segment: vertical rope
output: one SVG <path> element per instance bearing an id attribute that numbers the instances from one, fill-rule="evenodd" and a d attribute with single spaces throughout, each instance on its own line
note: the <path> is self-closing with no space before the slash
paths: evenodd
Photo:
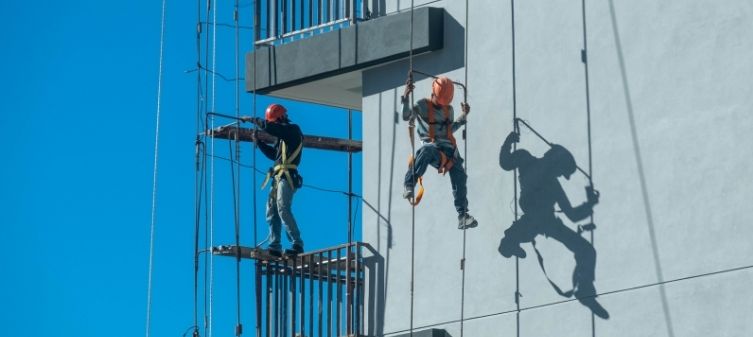
<path id="1" fill-rule="evenodd" d="M 239 137 L 240 127 L 238 122 L 235 137 L 235 152 L 236 150 L 235 163 L 231 162 L 231 168 L 235 166 L 236 170 L 230 171 L 233 176 L 233 190 L 235 233 L 236 253 L 236 291 L 237 313 L 237 322 L 235 336 L 242 336 L 241 309 L 241 284 L 240 267 L 241 263 L 240 244 L 240 165 L 240 142 Z M 233 18 L 235 26 L 235 52 L 234 56 L 235 62 L 235 107 L 236 117 L 240 119 L 239 84 L 239 43 L 238 0 L 235 0 L 234 5 Z M 236 179 L 236 172 L 237 170 L 237 182 Z"/>
<path id="2" fill-rule="evenodd" d="M 256 42 L 259 38 L 259 5 L 258 0 L 253 0 L 254 11 L 252 27 L 253 27 L 252 52 L 253 57 L 252 68 L 253 83 L 252 100 L 252 113 L 253 117 L 257 117 L 257 97 L 256 93 L 257 89 L 256 72 Z M 257 151 L 257 146 L 254 138 L 252 156 L 252 170 L 251 174 L 252 178 L 253 204 L 253 233 L 254 247 L 258 246 L 258 219 L 257 178 L 256 173 Z M 255 284 L 256 320 L 256 336 L 261 337 L 261 300 L 260 296 L 261 292 L 261 266 L 260 261 L 257 261 L 257 266 L 255 270 L 257 275 L 254 279 Z M 254 130 L 256 130 L 256 125 L 254 122 Z M 254 132 L 254 137 L 257 135 Z"/>
<path id="3" fill-rule="evenodd" d="M 163 0 L 161 14 L 160 44 L 159 63 L 158 69 L 157 92 L 156 115 L 154 156 L 153 171 L 152 201 L 151 205 L 150 228 L 149 255 L 148 271 L 147 290 L 147 300 L 145 336 L 150 337 L 151 323 L 152 289 L 154 258 L 154 244 L 156 220 L 157 196 L 157 185 L 159 138 L 160 125 L 161 103 L 163 70 L 166 12 L 166 0 Z"/>
<path id="4" fill-rule="evenodd" d="M 588 59 L 587 36 L 586 5 L 585 0 L 582 0 L 582 16 L 583 38 L 583 46 L 581 60 L 584 65 L 585 85 L 586 100 L 588 148 L 588 174 L 589 184 L 592 189 L 594 188 L 592 170 L 592 144 L 591 121 L 590 92 Z M 595 316 L 592 311 L 591 314 L 592 336 L 595 337 Z M 593 247 L 594 241 L 594 231 L 590 230 L 590 241 Z M 592 211 L 589 222 L 594 223 L 594 216 Z"/>
<path id="5" fill-rule="evenodd" d="M 208 12 L 210 3 L 212 7 L 212 49 L 212 67 L 211 78 L 212 76 L 211 110 L 216 112 L 216 39 L 217 7 L 217 1 L 208 0 Z M 214 166 L 215 158 L 215 138 L 211 137 L 210 188 L 210 214 L 210 246 L 214 246 L 213 241 L 214 237 L 214 202 L 215 198 L 214 193 L 214 178 L 215 170 Z M 210 253 L 210 278 L 209 291 L 210 295 L 209 312 L 209 337 L 213 337 L 213 310 L 214 272 L 214 255 Z M 211 118 L 211 129 L 214 130 L 214 115 Z"/>
<path id="6" fill-rule="evenodd" d="M 196 46 L 196 62 L 199 67 L 199 71 L 197 71 L 196 102 L 196 125 L 195 156 L 196 164 L 195 171 L 194 196 L 195 200 L 194 249 L 194 280 L 193 298 L 194 302 L 193 311 L 193 336 L 199 336 L 198 313 L 199 277 L 200 255 L 199 251 L 200 233 L 201 199 L 200 195 L 201 193 L 200 187 L 201 181 L 200 162 L 201 140 L 199 134 L 203 102 L 201 74 L 201 37 L 202 33 L 201 10 L 201 0 L 197 0 Z"/>
<path id="7" fill-rule="evenodd" d="M 511 50 L 512 56 L 512 64 L 513 114 L 513 128 L 515 132 L 519 132 L 517 121 L 517 98 L 516 75 L 516 45 L 515 22 L 515 1 L 511 0 L 511 40 L 512 46 Z M 520 296 L 521 298 L 520 286 L 519 259 L 516 255 L 515 264 L 516 275 L 515 280 L 516 288 L 514 296 L 515 296 L 516 310 L 516 336 L 520 336 Z M 514 216 L 516 222 L 519 218 L 518 207 L 518 174 L 517 168 L 513 170 L 514 202 Z M 517 144 L 513 142 L 513 151 L 517 151 Z"/>
<path id="8" fill-rule="evenodd" d="M 461 299 L 460 322 L 460 337 L 464 337 L 464 314 L 465 292 L 465 286 L 466 272 L 465 267 L 467 248 L 467 228 L 463 227 L 462 257 L 460 265 L 462 274 L 461 279 Z M 469 1 L 466 0 L 465 7 L 465 16 L 464 59 L 464 94 L 464 103 L 467 104 L 467 90 L 469 86 L 468 79 L 468 47 L 469 43 L 468 39 L 469 35 Z M 467 175 L 468 159 L 468 145 L 467 128 L 468 122 L 467 119 L 463 129 L 464 149 L 464 169 Z"/>
<path id="9" fill-rule="evenodd" d="M 414 321 L 414 292 L 415 270 L 415 213 L 416 207 L 412 204 L 411 211 L 411 265 L 410 288 L 410 336 L 413 337 Z M 413 82 L 413 55 L 414 33 L 414 0 L 411 0 L 410 25 L 410 37 L 409 60 L 409 70 L 410 86 Z M 412 158 L 415 158 L 416 153 L 415 146 L 413 139 L 413 133 L 415 122 L 413 116 L 409 120 L 412 154 Z M 414 95 L 411 91 L 411 111 L 415 103 L 414 100 Z M 411 166 L 411 170 L 413 170 L 413 178 L 415 178 L 415 162 Z M 414 196 L 415 196 L 415 182 L 412 187 Z"/>
<path id="10" fill-rule="evenodd" d="M 204 255 L 204 332 L 206 336 L 210 335 L 210 316 L 211 311 L 209 307 L 211 304 L 210 278 L 212 253 L 208 253 Z M 207 184 L 207 174 L 206 170 L 207 152 L 205 144 L 203 150 L 202 168 L 204 193 L 205 221 L 205 248 L 207 252 L 211 251 L 210 229 L 208 225 L 209 221 L 209 201 Z M 207 67 L 205 65 L 204 70 L 204 81 L 203 102 L 204 123 L 202 127 L 206 130 L 208 126 L 206 124 L 206 115 L 208 104 L 207 96 L 209 92 L 209 81 L 207 81 L 208 75 Z M 204 61 L 207 65 L 209 61 L 209 34 L 206 34 L 205 41 Z M 210 22 L 210 12 L 211 0 L 207 0 L 205 22 Z M 197 14 L 200 18 L 201 10 L 201 0 L 197 0 Z M 197 36 L 197 45 L 201 45 L 198 41 L 201 37 Z M 199 118 L 197 125 L 203 121 Z M 206 139 L 206 132 L 202 138 Z"/>

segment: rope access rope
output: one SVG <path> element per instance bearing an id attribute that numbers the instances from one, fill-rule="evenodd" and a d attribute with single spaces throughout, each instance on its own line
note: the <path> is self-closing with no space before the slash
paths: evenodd
<path id="1" fill-rule="evenodd" d="M 412 205 L 411 210 L 411 265 L 410 288 L 410 337 L 413 337 L 414 319 L 414 292 L 415 270 L 415 213 L 416 209 L 415 205 Z M 409 84 L 407 85 L 413 86 L 413 54 L 414 32 L 414 11 L 415 7 L 414 0 L 411 0 L 410 19 L 410 37 L 409 60 Z M 412 154 L 412 158 L 415 158 L 416 154 L 414 138 L 415 116 L 411 116 L 409 123 L 410 135 Z M 413 113 L 414 99 L 415 99 L 412 90 L 410 94 L 411 106 L 411 114 Z M 411 164 L 412 176 L 415 179 L 415 161 Z M 414 197 L 415 199 L 415 183 L 411 186 Z"/>
<path id="2" fill-rule="evenodd" d="M 204 332 L 206 336 L 211 336 L 211 321 L 210 298 L 210 276 L 212 254 L 204 254 Z M 209 217 L 209 196 L 206 167 L 207 156 L 205 135 L 202 135 L 204 142 L 202 165 L 202 171 L 204 192 L 205 224 L 204 228 L 205 234 L 205 249 L 209 249 L 211 246 L 210 238 L 211 234 L 208 224 L 210 220 Z M 205 63 L 208 63 L 209 57 L 209 34 L 206 34 L 206 47 L 204 51 L 204 57 Z M 211 0 L 207 0 L 206 7 L 206 21 L 210 21 L 210 4 Z M 201 0 L 197 0 L 197 16 L 200 21 L 201 5 Z M 205 97 L 202 104 L 204 114 L 208 109 L 208 101 Z M 204 95 L 209 92 L 209 81 L 204 80 Z M 205 80 L 208 76 L 208 70 L 205 70 L 204 76 Z M 197 44 L 199 44 L 200 37 L 197 37 Z M 197 127 L 201 121 L 197 120 Z M 205 121 L 203 128 L 207 127 Z M 202 23 L 197 27 L 203 27 Z"/>
<path id="3" fill-rule="evenodd" d="M 166 0 L 163 0 L 161 14 L 160 45 L 158 73 L 157 88 L 156 118 L 153 175 L 152 197 L 150 221 L 149 261 L 148 266 L 147 297 L 146 321 L 145 334 L 146 337 L 150 337 L 151 320 L 152 288 L 154 253 L 154 239 L 156 220 L 156 215 L 158 159 L 160 120 L 163 68 L 166 13 Z"/>
<path id="4" fill-rule="evenodd" d="M 212 80 L 211 105 L 212 111 L 216 110 L 216 48 L 216 31 L 217 1 L 207 0 L 207 11 L 211 10 L 209 7 L 210 3 L 213 20 L 212 39 Z M 210 221 L 209 225 L 210 229 L 210 246 L 214 246 L 214 207 L 215 203 L 214 176 L 215 172 L 214 163 L 215 138 L 212 136 L 211 143 L 210 195 L 211 196 L 210 207 Z M 214 284 L 214 254 L 210 254 L 210 261 L 209 304 L 209 322 L 208 333 L 209 337 L 213 337 L 213 306 Z M 214 117 L 211 120 L 211 128 L 214 129 Z M 206 120 L 207 114 L 204 115 Z"/>
<path id="5" fill-rule="evenodd" d="M 236 117 L 240 119 L 239 84 L 239 60 L 239 37 L 238 20 L 239 16 L 238 5 L 238 0 L 235 0 L 234 5 L 233 18 L 235 25 L 235 53 L 234 57 L 235 61 L 235 103 Z M 231 165 L 231 170 L 233 189 L 235 236 L 236 246 L 240 247 L 240 178 L 240 168 L 237 167 L 238 176 L 236 181 L 235 171 L 233 168 L 237 165 Z M 241 253 L 239 248 L 236 255 L 236 292 L 237 320 L 235 336 L 242 336 L 241 309 L 241 273 L 240 269 L 241 261 Z M 240 126 L 238 123 L 235 135 L 235 143 L 236 157 L 240 162 L 240 145 L 239 134 Z"/>
<path id="6" fill-rule="evenodd" d="M 464 337 L 464 314 L 465 292 L 465 286 L 466 270 L 465 266 L 466 258 L 467 234 L 467 227 L 464 226 L 463 231 L 462 258 L 460 262 L 461 274 L 461 299 L 460 322 L 460 337 Z M 469 2 L 466 0 L 465 13 L 464 62 L 464 104 L 467 104 L 468 74 L 468 47 L 469 43 L 468 39 L 469 19 Z M 468 147 L 467 126 L 467 115 L 463 131 L 464 147 L 464 157 L 465 159 L 463 167 L 467 174 L 468 158 L 467 151 Z M 463 108 L 461 106 L 461 114 L 462 113 Z"/>
<path id="7" fill-rule="evenodd" d="M 517 98 L 516 75 L 516 45 L 515 22 L 515 4 L 514 0 L 511 0 L 511 35 L 512 73 L 512 85 L 513 93 L 512 97 L 513 107 L 513 129 L 517 134 L 519 131 L 517 113 Z M 520 314 L 521 310 L 520 303 L 520 296 L 521 298 L 520 287 L 519 258 L 516 255 L 515 260 L 515 280 L 516 288 L 514 296 L 516 307 L 516 336 L 520 336 Z M 519 217 L 518 210 L 518 176 L 517 167 L 513 171 L 514 201 L 514 218 L 517 222 Z M 517 144 L 513 142 L 513 151 L 517 151 Z"/>
<path id="8" fill-rule="evenodd" d="M 257 56 L 257 49 L 256 42 L 259 37 L 259 11 L 260 7 L 256 0 L 253 1 L 254 9 L 254 14 L 252 18 L 253 35 L 252 52 L 253 57 L 252 68 L 253 83 L 252 100 L 252 113 L 253 117 L 257 117 L 257 83 L 256 76 L 257 64 L 256 60 Z M 252 181 L 253 201 L 253 233 L 254 247 L 258 246 L 258 206 L 257 177 L 254 173 L 257 169 L 257 146 L 256 141 L 254 138 L 252 156 Z M 255 321 L 256 336 L 261 337 L 261 319 L 262 315 L 261 304 L 261 278 L 259 261 L 257 261 L 255 285 L 256 323 Z M 254 122 L 254 137 L 256 137 L 257 126 Z"/>
<path id="9" fill-rule="evenodd" d="M 582 0 L 582 16 L 583 38 L 583 47 L 581 60 L 584 65 L 585 85 L 586 102 L 588 147 L 588 174 L 589 184 L 592 190 L 594 188 L 592 172 L 592 151 L 591 116 L 590 97 L 589 74 L 588 62 L 587 33 L 586 10 L 585 0 Z M 592 335 L 595 337 L 595 315 L 592 311 L 591 315 Z M 594 231 L 590 229 L 590 241 L 593 248 L 594 243 Z M 590 224 L 594 224 L 594 216 L 592 210 L 590 217 Z"/>
<path id="10" fill-rule="evenodd" d="M 193 317 L 194 318 L 192 335 L 195 337 L 199 336 L 198 313 L 199 273 L 199 263 L 200 255 L 199 251 L 200 231 L 200 223 L 201 187 L 200 156 L 202 148 L 200 134 L 199 135 L 202 107 L 202 89 L 201 72 L 197 72 L 196 95 L 196 129 L 197 133 L 195 143 L 195 161 L 196 161 L 194 189 L 195 214 L 194 239 L 194 262 Z M 201 36 L 202 32 L 201 17 L 201 0 L 197 0 L 196 50 L 196 61 L 197 65 L 201 63 Z"/>

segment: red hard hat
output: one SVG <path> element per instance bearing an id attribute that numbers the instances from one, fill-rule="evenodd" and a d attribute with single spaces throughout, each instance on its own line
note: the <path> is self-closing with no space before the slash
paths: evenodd
<path id="1" fill-rule="evenodd" d="M 441 105 L 449 105 L 452 101 L 454 94 L 454 84 L 448 77 L 444 76 L 440 76 L 433 81 L 432 88 L 432 93 L 437 103 Z"/>
<path id="2" fill-rule="evenodd" d="M 265 118 L 267 122 L 273 122 L 279 119 L 284 116 L 286 116 L 287 111 L 282 105 L 278 104 L 272 104 L 267 107 L 265 114 Z"/>

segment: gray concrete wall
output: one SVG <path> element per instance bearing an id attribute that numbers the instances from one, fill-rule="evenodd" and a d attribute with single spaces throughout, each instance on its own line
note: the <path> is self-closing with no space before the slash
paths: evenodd
<path id="1" fill-rule="evenodd" d="M 518 263 L 522 311 L 515 311 L 516 263 L 496 253 L 500 238 L 513 220 L 513 174 L 498 168 L 499 147 L 513 126 L 510 1 L 470 0 L 466 26 L 466 2 L 445 0 L 429 3 L 447 10 L 446 20 L 454 20 L 469 31 L 467 69 L 462 68 L 463 30 L 447 30 L 444 50 L 415 58 L 417 69 L 436 71 L 462 82 L 466 69 L 471 112 L 467 138 L 470 211 L 481 223 L 467 235 L 464 335 L 475 336 L 748 336 L 753 334 L 753 289 L 749 288 L 753 280 L 753 219 L 748 201 L 753 200 L 753 179 L 749 176 L 753 163 L 753 113 L 753 2 L 740 0 L 586 1 L 589 56 L 593 176 L 602 198 L 595 210 L 596 287 L 611 319 L 593 321 L 587 307 L 557 295 L 541 273 L 530 245 L 523 245 L 529 256 Z M 398 335 L 410 327 L 411 207 L 401 196 L 407 157 L 411 154 L 406 123 L 394 119 L 408 66 L 406 61 L 387 65 L 364 73 L 364 196 L 389 222 L 365 212 L 362 232 L 383 260 L 381 271 L 372 276 L 374 318 L 369 331 L 379 335 Z M 550 140 L 569 148 L 582 168 L 589 167 L 584 67 L 580 59 L 583 32 L 580 2 L 557 0 L 544 2 L 516 1 L 517 113 Z M 444 328 L 453 336 L 460 336 L 462 231 L 457 230 L 449 179 L 430 169 L 425 176 L 427 194 L 416 212 L 414 328 Z M 572 255 L 556 241 L 539 236 L 537 241 L 552 279 L 567 287 L 574 264 Z M 585 200 L 586 179 L 577 173 L 571 180 L 560 180 L 574 205 Z M 540 156 L 548 147 L 524 127 L 520 146 Z M 410 1 L 385 1 L 388 13 L 410 5 Z M 417 82 L 417 97 L 428 95 L 430 80 Z M 561 218 L 572 229 L 577 225 Z"/>

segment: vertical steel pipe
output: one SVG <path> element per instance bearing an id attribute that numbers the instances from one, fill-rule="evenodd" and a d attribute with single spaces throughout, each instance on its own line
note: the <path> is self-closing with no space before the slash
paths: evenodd
<path id="1" fill-rule="evenodd" d="M 327 259 L 327 319 L 327 336 L 332 337 L 332 284 L 331 280 L 332 268 L 332 252 L 330 249 L 327 253 L 328 258 Z"/>

